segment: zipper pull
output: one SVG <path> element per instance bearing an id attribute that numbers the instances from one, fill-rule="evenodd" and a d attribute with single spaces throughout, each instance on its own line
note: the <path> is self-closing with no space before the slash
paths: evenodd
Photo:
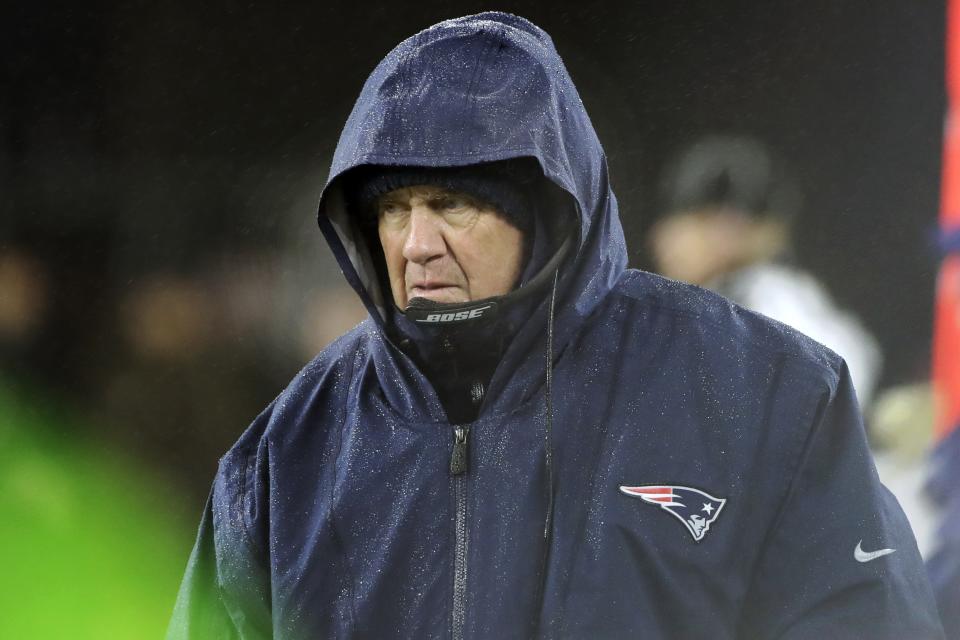
<path id="1" fill-rule="evenodd" d="M 453 475 L 459 475 L 468 471 L 469 465 L 468 437 L 469 433 L 469 427 L 463 426 L 456 426 L 454 429 L 454 440 L 452 453 L 450 463 L 450 473 Z"/>

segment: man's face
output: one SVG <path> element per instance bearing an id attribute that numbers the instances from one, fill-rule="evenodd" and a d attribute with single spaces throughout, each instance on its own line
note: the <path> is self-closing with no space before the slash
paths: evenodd
<path id="1" fill-rule="evenodd" d="M 414 186 L 389 192 L 378 199 L 378 231 L 384 254 L 394 301 L 399 308 L 406 308 L 412 298 L 419 297 L 442 303 L 460 303 L 505 294 L 514 287 L 520 274 L 523 251 L 523 234 L 493 207 L 462 193 L 432 186 Z"/>
<path id="2" fill-rule="evenodd" d="M 750 260 L 753 229 L 747 216 L 736 211 L 720 208 L 707 208 L 670 215 L 657 222 L 651 230 L 649 238 L 657 271 L 666 277 L 699 285 L 703 285 Z"/>

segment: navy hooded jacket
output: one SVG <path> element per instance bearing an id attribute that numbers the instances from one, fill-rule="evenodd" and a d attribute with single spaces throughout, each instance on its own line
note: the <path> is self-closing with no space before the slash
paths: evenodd
<path id="1" fill-rule="evenodd" d="M 318 354 L 222 457 L 167 638 L 744 638 L 941 638 L 942 634 L 927 579 L 907 520 L 874 471 L 847 368 L 838 356 L 798 333 L 703 290 L 626 268 L 627 253 L 603 151 L 572 82 L 547 34 L 523 19 L 495 12 L 444 22 L 401 42 L 370 75 L 343 131 L 320 203 L 319 223 L 349 282 L 369 309 L 369 318 Z M 547 178 L 566 193 L 579 221 L 576 249 L 568 254 L 555 289 L 520 328 L 496 369 L 475 423 L 451 426 L 429 381 L 386 336 L 384 305 L 367 248 L 347 212 L 338 177 L 360 164 L 451 166 L 521 157 L 535 158 Z M 458 427 L 469 427 L 468 470 L 450 473 Z M 546 330 L 549 308 L 555 313 L 551 337 Z"/>

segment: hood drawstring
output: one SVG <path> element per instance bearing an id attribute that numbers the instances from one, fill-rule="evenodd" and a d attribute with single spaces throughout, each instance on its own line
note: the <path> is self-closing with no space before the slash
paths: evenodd
<path id="1" fill-rule="evenodd" d="M 559 268 L 554 273 L 547 319 L 546 361 L 545 398 L 545 467 L 547 479 L 547 505 L 543 530 L 544 544 L 541 573 L 541 582 L 539 588 L 539 599 L 538 615 L 534 629 L 533 638 L 538 637 L 540 624 L 546 592 L 546 585 L 552 540 L 555 496 L 555 489 L 553 469 L 553 455 L 552 438 L 553 416 L 552 387 L 554 312 Z"/>

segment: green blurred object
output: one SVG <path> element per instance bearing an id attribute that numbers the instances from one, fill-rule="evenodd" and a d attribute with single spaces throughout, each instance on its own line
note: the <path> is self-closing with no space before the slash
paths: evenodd
<path id="1" fill-rule="evenodd" d="M 69 417 L 25 401 L 0 379 L 0 565 L 3 569 L 0 590 L 0 638 L 63 639 L 120 639 L 161 638 L 172 610 L 176 592 L 194 534 L 174 520 L 174 496 L 132 460 L 72 436 L 82 431 L 65 427 Z"/>
<path id="2" fill-rule="evenodd" d="M 871 410 L 870 431 L 873 444 L 881 450 L 890 452 L 900 464 L 919 464 L 925 459 L 934 443 L 934 424 L 935 404 L 933 391 L 929 382 L 922 382 L 894 387 L 887 390 L 877 398 Z"/>

